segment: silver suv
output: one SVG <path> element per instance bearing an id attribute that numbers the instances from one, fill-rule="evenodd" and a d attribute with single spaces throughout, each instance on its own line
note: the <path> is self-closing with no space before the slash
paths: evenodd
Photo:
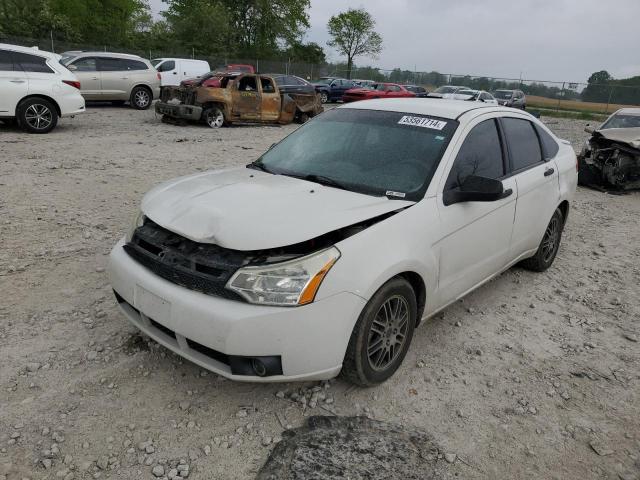
<path id="1" fill-rule="evenodd" d="M 103 52 L 68 52 L 62 55 L 61 62 L 79 78 L 81 86 L 81 94 L 86 100 L 101 101 L 110 101 L 114 103 L 123 104 L 128 101 L 133 108 L 140 109 L 146 109 L 150 107 L 153 100 L 159 98 L 160 92 L 160 75 L 149 61 L 135 55 Z"/>

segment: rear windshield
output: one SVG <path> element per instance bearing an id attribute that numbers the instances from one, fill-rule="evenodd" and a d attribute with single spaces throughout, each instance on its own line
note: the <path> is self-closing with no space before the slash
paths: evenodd
<path id="1" fill-rule="evenodd" d="M 507 100 L 512 98 L 512 92 L 508 91 L 504 91 L 498 90 L 493 93 L 493 96 L 498 99 L 502 99 Z"/>
<path id="2" fill-rule="evenodd" d="M 263 155 L 258 163 L 272 173 L 299 177 L 316 176 L 336 182 L 344 189 L 372 195 L 419 200 L 424 194 L 451 137 L 458 125 L 454 120 L 421 115 L 393 112 L 342 108 L 328 111 L 301 127 Z"/>

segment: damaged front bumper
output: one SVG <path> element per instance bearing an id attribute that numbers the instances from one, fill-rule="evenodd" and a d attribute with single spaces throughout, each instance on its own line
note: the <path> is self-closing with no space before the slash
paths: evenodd
<path id="1" fill-rule="evenodd" d="M 112 250 L 109 262 L 109 277 L 121 310 L 132 324 L 159 343 L 181 356 L 206 369 L 233 380 L 259 382 L 275 382 L 299 380 L 323 380 L 335 377 L 340 371 L 351 331 L 366 302 L 363 298 L 346 291 L 301 307 L 279 307 L 255 305 L 204 294 L 174 284 L 154 274 L 134 260 L 125 252 L 123 239 Z M 254 358 L 264 361 L 270 371 L 262 376 L 252 372 Z"/>
<path id="2" fill-rule="evenodd" d="M 202 116 L 202 107 L 191 105 L 177 104 L 161 102 L 157 102 L 155 105 L 155 110 L 157 114 L 164 115 L 174 118 L 195 121 L 199 121 Z"/>

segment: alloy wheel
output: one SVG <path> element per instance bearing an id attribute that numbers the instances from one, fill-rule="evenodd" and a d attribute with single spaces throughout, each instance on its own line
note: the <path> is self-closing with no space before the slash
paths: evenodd
<path id="1" fill-rule="evenodd" d="M 382 371 L 389 367 L 401 353 L 407 338 L 410 311 L 407 300 L 403 296 L 394 295 L 383 303 L 375 316 L 369 332 L 367 346 L 367 355 L 370 367 L 376 371 Z"/>
<path id="2" fill-rule="evenodd" d="M 28 107 L 25 113 L 25 120 L 34 130 L 44 130 L 50 126 L 53 120 L 53 114 L 47 106 L 41 104 L 35 103 Z"/>
<path id="3" fill-rule="evenodd" d="M 560 231 L 560 219 L 554 216 L 551 220 L 546 230 L 541 244 L 543 261 L 548 262 L 552 259 L 555 254 L 558 247 Z"/>
<path id="4" fill-rule="evenodd" d="M 142 89 L 136 92 L 134 98 L 135 103 L 138 107 L 142 108 L 146 107 L 149 103 L 150 99 L 149 93 L 146 90 Z"/>

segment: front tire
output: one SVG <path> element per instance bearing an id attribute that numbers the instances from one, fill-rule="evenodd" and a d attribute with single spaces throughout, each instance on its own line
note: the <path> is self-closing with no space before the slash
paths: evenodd
<path id="1" fill-rule="evenodd" d="M 133 108 L 140 110 L 144 110 L 148 109 L 151 105 L 152 101 L 152 96 L 151 92 L 147 88 L 140 86 L 133 88 L 130 98 L 130 103 Z"/>
<path id="2" fill-rule="evenodd" d="M 329 97 L 327 93 L 325 92 L 320 92 L 320 100 L 322 104 L 325 104 L 329 102 Z"/>
<path id="3" fill-rule="evenodd" d="M 542 240 L 536 253 L 533 257 L 527 259 L 522 262 L 522 266 L 527 269 L 538 272 L 544 271 L 552 265 L 558 252 L 564 225 L 564 216 L 561 210 L 557 207 L 546 229 Z"/>
<path id="4" fill-rule="evenodd" d="M 48 133 L 57 125 L 58 117 L 57 111 L 52 103 L 45 99 L 36 97 L 27 99 L 18 105 L 17 110 L 17 121 L 24 130 L 30 133 L 41 134 Z"/>
<path id="5" fill-rule="evenodd" d="M 205 123 L 211 128 L 221 128 L 226 124 L 226 120 L 224 112 L 221 108 L 216 106 L 208 108 L 203 112 L 202 117 Z"/>
<path id="6" fill-rule="evenodd" d="M 396 277 L 384 284 L 371 298 L 361 313 L 352 333 L 345 356 L 341 373 L 349 381 L 360 386 L 371 386 L 379 384 L 391 377 L 400 366 L 407 352 L 412 339 L 417 317 L 417 302 L 413 288 L 404 278 Z"/>

